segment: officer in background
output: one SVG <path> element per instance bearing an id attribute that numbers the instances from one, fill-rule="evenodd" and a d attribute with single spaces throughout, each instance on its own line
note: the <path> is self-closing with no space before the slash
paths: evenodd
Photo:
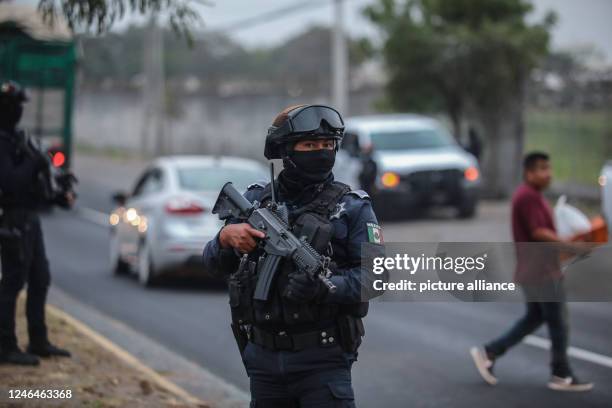
<path id="1" fill-rule="evenodd" d="M 374 153 L 374 148 L 373 143 L 369 145 L 364 147 L 361 153 L 361 162 L 362 166 L 359 175 L 359 181 L 363 190 L 364 190 L 370 195 L 375 194 L 376 185 L 375 183 L 378 172 L 378 167 L 376 162 L 373 157 Z"/>
<path id="2" fill-rule="evenodd" d="M 17 128 L 23 112 L 23 103 L 28 99 L 24 91 L 16 82 L 9 81 L 0 84 L 0 216 L 1 228 L 12 233 L 12 237 L 2 239 L 0 252 L 2 271 L 0 282 L 0 363 L 7 363 L 23 365 L 38 365 L 39 357 L 60 356 L 70 356 L 69 352 L 52 345 L 48 340 L 45 322 L 45 303 L 50 280 L 49 268 L 45 252 L 41 227 L 37 211 L 42 205 L 55 204 L 68 208 L 72 203 L 75 197 L 70 193 L 55 195 L 50 191 L 47 178 L 49 169 L 49 164 L 45 156 L 36 151 L 32 141 L 28 139 L 25 133 Z M 27 293 L 26 312 L 28 324 L 29 342 L 27 353 L 19 349 L 15 332 L 16 298 L 27 281 Z"/>
<path id="3" fill-rule="evenodd" d="M 253 295 L 262 251 L 257 244 L 266 234 L 245 223 L 230 219 L 203 251 L 207 270 L 229 275 L 228 283 L 232 316 L 232 326 L 250 382 L 252 407 L 355 407 L 351 380 L 351 366 L 355 361 L 364 331 L 362 320 L 368 312 L 368 300 L 380 293 L 373 293 L 372 280 L 381 278 L 360 267 L 362 243 L 369 243 L 374 252 L 384 256 L 381 231 L 367 194 L 361 190 L 351 191 L 350 187 L 334 180 L 332 169 L 338 147 L 344 133 L 344 123 L 339 113 L 331 107 L 316 105 L 301 105 L 287 108 L 277 116 L 268 131 L 264 154 L 267 159 L 283 159 L 283 168 L 277 179 L 278 199 L 288 205 L 290 225 L 295 236 L 305 237 L 320 254 L 332 257 L 330 281 L 338 288 L 332 294 L 320 280 L 296 271 L 292 261 L 287 259 L 282 262 L 271 297 L 268 301 L 253 300 Z M 250 185 L 244 196 L 250 201 L 266 205 L 271 198 L 271 183 Z"/>

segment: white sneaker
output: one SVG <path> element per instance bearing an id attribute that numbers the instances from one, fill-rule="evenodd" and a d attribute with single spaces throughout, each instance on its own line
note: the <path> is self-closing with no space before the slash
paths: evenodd
<path id="1" fill-rule="evenodd" d="M 473 359 L 477 369 L 484 381 L 491 385 L 496 385 L 498 381 L 493 372 L 494 361 L 490 360 L 487 355 L 486 351 L 482 348 L 477 347 L 473 347 L 470 349 L 470 353 Z"/>
<path id="2" fill-rule="evenodd" d="M 583 392 L 591 390 L 594 387 L 593 383 L 587 382 L 582 382 L 574 376 L 566 377 L 560 377 L 553 375 L 548 383 L 548 388 L 557 391 Z"/>

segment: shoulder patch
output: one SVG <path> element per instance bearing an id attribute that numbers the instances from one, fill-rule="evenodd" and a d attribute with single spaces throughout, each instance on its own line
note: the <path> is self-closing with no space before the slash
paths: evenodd
<path id="1" fill-rule="evenodd" d="M 265 188 L 265 187 L 267 183 L 262 181 L 258 181 L 248 185 L 247 188 L 247 190 L 255 189 L 256 188 L 261 189 Z"/>
<path id="2" fill-rule="evenodd" d="M 331 220 L 336 219 L 340 219 L 341 215 L 347 212 L 346 207 L 345 209 L 346 203 L 344 202 L 340 202 L 338 203 L 337 203 L 335 208 L 333 214 L 330 215 L 329 219 Z"/>
<path id="3" fill-rule="evenodd" d="M 382 230 L 380 226 L 376 223 L 366 222 L 368 237 L 368 242 L 373 243 L 379 244 L 383 244 L 384 240 L 382 234 Z"/>
<path id="4" fill-rule="evenodd" d="M 367 192 L 366 192 L 363 190 L 352 190 L 346 193 L 349 194 L 356 196 L 361 199 L 370 199 L 370 197 Z"/>

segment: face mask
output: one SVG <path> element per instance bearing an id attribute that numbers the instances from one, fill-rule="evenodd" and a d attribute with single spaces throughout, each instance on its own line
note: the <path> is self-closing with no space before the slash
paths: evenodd
<path id="1" fill-rule="evenodd" d="M 14 129 L 20 120 L 23 112 L 23 108 L 20 104 L 16 105 L 3 106 L 4 110 L 2 115 L 0 115 L 0 129 L 8 130 L 10 131 Z"/>
<path id="2" fill-rule="evenodd" d="M 304 185 L 323 182 L 329 177 L 335 162 L 335 150 L 322 149 L 311 151 L 291 151 L 288 157 L 283 159 L 284 167 L 288 177 L 294 181 Z"/>

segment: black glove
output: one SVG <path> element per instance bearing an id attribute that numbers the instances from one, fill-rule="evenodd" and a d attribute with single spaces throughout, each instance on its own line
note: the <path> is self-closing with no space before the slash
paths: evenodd
<path id="1" fill-rule="evenodd" d="M 309 274 L 294 272 L 289 275 L 289 282 L 284 291 L 284 296 L 288 299 L 298 303 L 306 303 L 315 300 L 315 301 L 320 300 L 327 294 L 328 288 L 318 279 L 312 279 Z"/>
<path id="2" fill-rule="evenodd" d="M 52 201 L 53 203 L 63 209 L 70 209 L 72 206 L 76 198 L 76 194 L 72 193 L 73 194 L 73 198 L 71 201 L 68 197 L 68 193 L 66 192 L 59 192 L 54 198 Z"/>

